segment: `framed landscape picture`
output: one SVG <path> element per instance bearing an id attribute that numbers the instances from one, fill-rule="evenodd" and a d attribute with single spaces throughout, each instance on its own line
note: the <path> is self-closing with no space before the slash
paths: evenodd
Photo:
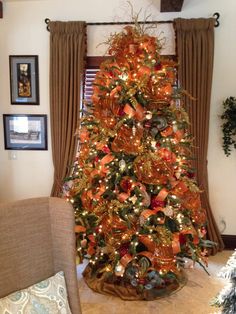
<path id="1" fill-rule="evenodd" d="M 10 82 L 11 100 L 11 104 L 19 105 L 24 104 L 35 105 L 39 105 L 39 85 L 38 62 L 38 56 L 34 55 L 27 55 L 23 56 L 9 55 L 10 75 Z"/>
<path id="2" fill-rule="evenodd" d="M 31 114 L 3 114 L 4 138 L 5 150 L 47 150 L 47 115 Z"/>

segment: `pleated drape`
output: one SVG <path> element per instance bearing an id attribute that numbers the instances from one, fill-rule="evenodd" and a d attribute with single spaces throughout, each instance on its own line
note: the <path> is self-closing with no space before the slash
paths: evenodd
<path id="1" fill-rule="evenodd" d="M 224 246 L 221 236 L 216 223 L 209 203 L 208 182 L 207 159 L 209 128 L 209 123 L 210 105 L 212 81 L 214 49 L 214 28 L 215 18 L 203 19 L 204 18 L 193 19 L 186 19 L 178 18 L 174 20 L 174 26 L 176 33 L 176 47 L 179 64 L 178 72 L 180 85 L 197 100 L 193 100 L 186 96 L 184 97 L 184 101 L 190 120 L 190 132 L 194 138 L 193 154 L 196 159 L 193 161 L 193 165 L 196 169 L 197 180 L 200 187 L 203 191 L 201 195 L 202 206 L 206 209 L 208 222 L 207 228 L 208 234 L 208 238 L 219 245 L 212 250 L 212 254 L 222 250 Z"/>
<path id="2" fill-rule="evenodd" d="M 77 143 L 75 134 L 79 117 L 81 98 L 81 88 L 83 76 L 86 47 L 86 22 L 56 22 L 49 22 L 50 34 L 50 106 L 52 150 L 54 169 L 54 181 L 50 196 L 60 196 L 61 194 L 63 179 L 70 174 L 70 164 L 71 166 L 75 157 Z"/>

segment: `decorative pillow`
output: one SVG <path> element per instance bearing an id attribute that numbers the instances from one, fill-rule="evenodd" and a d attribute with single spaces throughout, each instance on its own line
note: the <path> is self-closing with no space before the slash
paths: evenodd
<path id="1" fill-rule="evenodd" d="M 57 274 L 30 287 L 13 293 L 1 299 L 0 300 L 0 313 L 3 314 L 56 314 L 71 314 L 67 298 L 67 294 L 65 282 L 64 273 L 59 271 Z"/>

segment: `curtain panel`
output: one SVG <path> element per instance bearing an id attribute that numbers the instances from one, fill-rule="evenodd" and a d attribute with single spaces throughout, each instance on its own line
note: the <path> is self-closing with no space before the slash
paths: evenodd
<path id="1" fill-rule="evenodd" d="M 207 229 L 209 239 L 219 244 L 212 249 L 212 254 L 222 250 L 224 246 L 222 239 L 213 215 L 209 201 L 208 186 L 207 157 L 209 130 L 209 120 L 212 81 L 214 50 L 214 30 L 215 18 L 206 19 L 202 18 L 194 19 L 186 19 L 178 18 L 174 20 L 174 26 L 176 33 L 176 47 L 179 64 L 178 73 L 181 86 L 196 99 L 194 100 L 187 96 L 184 97 L 184 103 L 190 119 L 190 132 L 193 136 L 194 140 L 193 145 L 193 154 L 195 158 L 193 162 L 196 172 L 198 184 L 203 191 L 201 195 L 202 206 L 206 209 L 208 222 Z"/>
<path id="2" fill-rule="evenodd" d="M 68 22 L 52 21 L 49 23 L 50 33 L 50 114 L 51 127 L 52 149 L 52 155 L 54 167 L 54 180 L 51 192 L 51 196 L 60 196 L 62 191 L 63 179 L 70 175 L 70 166 L 74 162 L 77 146 L 77 142 L 75 134 L 79 118 L 81 99 L 82 84 L 84 72 L 84 66 L 86 51 L 86 23 L 82 21 L 76 22 Z"/>

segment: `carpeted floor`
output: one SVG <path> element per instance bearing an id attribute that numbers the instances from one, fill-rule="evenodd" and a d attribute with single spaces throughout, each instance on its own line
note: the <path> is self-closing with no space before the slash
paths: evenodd
<path id="1" fill-rule="evenodd" d="M 81 274 L 85 266 L 86 265 L 79 265 L 78 268 L 79 288 L 82 307 L 82 314 L 211 314 L 220 313 L 218 309 L 209 305 L 210 300 L 217 294 L 226 283 L 226 281 L 217 277 L 217 274 L 221 268 L 225 265 L 228 259 L 232 255 L 233 251 L 224 251 L 214 256 L 210 256 L 209 261 L 208 271 L 210 275 L 209 277 L 204 270 L 196 264 L 193 268 L 186 268 L 186 272 L 188 277 L 188 283 L 180 290 L 168 297 L 153 301 L 124 301 L 116 297 L 98 294 L 89 289 L 85 283 Z"/>

